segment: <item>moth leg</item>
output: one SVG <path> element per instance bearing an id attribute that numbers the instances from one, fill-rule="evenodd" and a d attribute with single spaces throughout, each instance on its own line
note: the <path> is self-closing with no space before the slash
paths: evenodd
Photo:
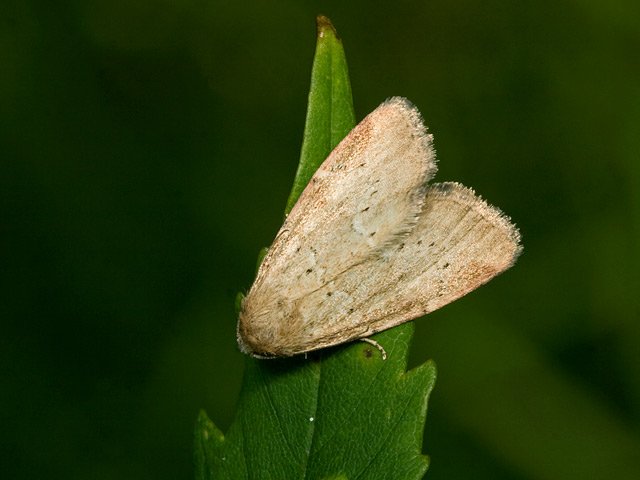
<path id="1" fill-rule="evenodd" d="M 374 340 L 370 338 L 360 338 L 359 340 L 363 342 L 367 343 L 373 346 L 380 351 L 382 358 L 383 361 L 387 359 L 387 354 L 384 348 L 379 343 Z"/>

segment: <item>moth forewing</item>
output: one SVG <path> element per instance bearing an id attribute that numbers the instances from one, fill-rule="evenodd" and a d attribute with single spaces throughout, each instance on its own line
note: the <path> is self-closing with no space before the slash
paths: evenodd
<path id="1" fill-rule="evenodd" d="M 469 189 L 457 183 L 434 184 L 427 192 L 423 211 L 419 221 L 412 233 L 393 250 L 388 253 L 378 289 L 375 281 L 369 281 L 369 299 L 362 304 L 364 321 L 374 333 L 429 313 L 467 294 L 509 268 L 515 261 L 521 251 L 519 232 L 498 209 L 486 203 Z M 354 275 L 371 276 L 371 272 L 367 274 L 353 272 Z"/>
<path id="2" fill-rule="evenodd" d="M 242 351 L 260 357 L 289 356 L 365 337 L 430 312 L 475 289 L 512 265 L 521 249 L 517 230 L 501 212 L 474 195 L 473 191 L 455 183 L 436 184 L 426 189 L 425 184 L 435 173 L 435 155 L 418 111 L 407 100 L 392 98 L 366 117 L 335 149 L 314 175 L 284 224 L 259 269 L 255 282 L 244 300 L 238 323 L 238 341 Z"/>
<path id="3" fill-rule="evenodd" d="M 386 101 L 359 123 L 333 151 L 313 176 L 286 220 L 260 267 L 255 282 L 245 298 L 239 321 L 238 336 L 241 349 L 250 353 L 256 352 L 256 348 L 264 349 L 264 354 L 288 355 L 288 345 L 279 346 L 275 344 L 280 340 L 287 344 L 286 332 L 301 326 L 302 319 L 296 312 L 299 300 L 336 278 L 344 271 L 372 257 L 410 232 L 421 212 L 426 184 L 436 171 L 435 154 L 432 148 L 432 137 L 428 134 L 417 109 L 405 99 L 395 97 Z"/>

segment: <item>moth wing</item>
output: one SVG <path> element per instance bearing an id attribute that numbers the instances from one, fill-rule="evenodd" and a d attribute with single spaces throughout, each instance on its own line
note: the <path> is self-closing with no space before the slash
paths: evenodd
<path id="1" fill-rule="evenodd" d="M 472 190 L 456 183 L 442 183 L 431 186 L 426 193 L 423 210 L 418 222 L 409 235 L 386 250 L 381 256 L 360 264 L 299 301 L 297 311 L 302 320 L 298 324 L 301 330 L 288 330 L 289 351 L 296 353 L 321 348 L 368 336 L 431 312 L 465 295 L 512 266 L 521 251 L 519 232 L 506 216 L 474 194 Z"/>
<path id="2" fill-rule="evenodd" d="M 303 328 L 298 322 L 305 321 L 294 311 L 299 300 L 322 288 L 345 272 L 375 256 L 408 234 L 414 227 L 422 208 L 427 181 L 435 174 L 436 164 L 431 135 L 427 134 L 419 112 L 407 99 L 395 97 L 386 101 L 359 123 L 334 150 L 316 172 L 289 215 L 260 266 L 256 279 L 245 299 L 239 320 L 238 337 L 241 348 L 251 354 L 262 348 L 264 354 L 284 355 L 274 342 L 288 331 Z"/>

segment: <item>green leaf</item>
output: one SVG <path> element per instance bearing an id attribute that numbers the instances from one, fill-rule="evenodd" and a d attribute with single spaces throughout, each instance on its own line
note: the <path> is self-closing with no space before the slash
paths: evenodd
<path id="1" fill-rule="evenodd" d="M 435 368 L 431 361 L 406 373 L 406 356 L 413 329 L 412 323 L 377 335 L 376 339 L 387 350 L 388 360 L 382 360 L 378 349 L 362 342 L 303 358 L 264 361 L 248 360 L 237 416 L 225 438 L 202 412 L 196 430 L 196 479 L 321 479 L 325 478 L 374 479 L 380 478 L 404 480 L 421 478 L 428 466 L 428 459 L 420 453 L 428 396 L 435 379 Z"/>
<path id="2" fill-rule="evenodd" d="M 196 479 L 322 479 L 326 480 L 369 479 L 389 479 L 408 480 L 421 478 L 428 467 L 428 458 L 421 454 L 422 436 L 429 394 L 435 381 L 435 365 L 430 361 L 406 373 L 408 351 L 414 324 L 408 323 L 374 336 L 387 353 L 387 360 L 383 360 L 380 352 L 370 344 L 359 342 L 288 359 L 258 360 L 247 357 L 245 374 L 235 419 L 225 437 L 202 411 L 195 429 Z M 328 18 L 318 17 L 318 43 L 314 63 L 301 162 L 287 208 L 288 212 L 313 173 L 334 147 L 355 124 L 351 94 L 343 48 Z"/>
<path id="3" fill-rule="evenodd" d="M 333 149 L 349 132 L 356 124 L 350 83 L 344 49 L 331 22 L 324 15 L 317 18 L 317 43 L 312 72 L 307 114 L 300 161 L 292 189 L 285 210 L 285 214 L 289 213 L 314 173 Z"/>

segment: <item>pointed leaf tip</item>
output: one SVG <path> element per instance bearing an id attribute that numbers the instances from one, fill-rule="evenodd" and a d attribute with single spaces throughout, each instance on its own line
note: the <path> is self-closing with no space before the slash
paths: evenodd
<path id="1" fill-rule="evenodd" d="M 324 37 L 328 32 L 336 38 L 339 39 L 337 32 L 330 19 L 323 15 L 319 15 L 316 17 L 317 33 L 317 37 Z"/>
<path id="2" fill-rule="evenodd" d="M 349 132 L 356 124 L 349 78 L 344 49 L 330 20 L 324 16 L 317 16 L 318 33 L 311 77 L 311 84 L 300 160 L 292 188 L 285 211 L 285 217 L 291 210 L 313 174 L 334 148 Z"/>

